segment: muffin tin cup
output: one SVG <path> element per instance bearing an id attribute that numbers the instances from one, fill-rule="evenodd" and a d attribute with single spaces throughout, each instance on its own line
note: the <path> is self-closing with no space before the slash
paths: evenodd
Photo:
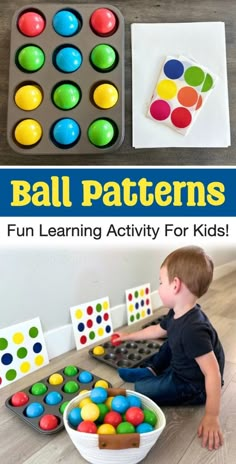
<path id="1" fill-rule="evenodd" d="M 114 346 L 109 342 L 99 345 L 104 347 L 104 355 L 94 355 L 93 349 L 89 349 L 89 355 L 97 360 L 105 363 L 115 368 L 124 367 L 132 368 L 138 366 L 148 359 L 152 355 L 159 351 L 160 344 L 153 340 L 145 340 L 141 341 L 129 341 L 123 342 L 118 346 Z"/>
<path id="2" fill-rule="evenodd" d="M 119 10 L 112 5 L 100 4 L 36 4 L 24 6 L 16 11 L 12 19 L 10 57 L 8 110 L 7 131 L 8 143 L 15 152 L 22 154 L 53 154 L 57 155 L 76 154 L 89 154 L 110 152 L 115 150 L 122 144 L 124 136 L 124 20 Z M 81 134 L 78 142 L 73 146 L 66 148 L 62 148 L 53 143 L 50 136 L 51 130 L 56 121 L 64 118 L 72 118 L 80 125 Z M 80 102 L 76 107 L 66 111 L 61 110 L 52 103 L 51 92 L 58 83 L 72 81 L 81 89 L 82 96 Z M 69 37 L 62 37 L 55 32 L 52 26 L 52 19 L 57 12 L 64 9 L 76 11 L 82 17 L 82 28 L 76 35 Z M 106 119 L 112 121 L 117 128 L 117 136 L 115 142 L 103 147 L 94 146 L 88 139 L 87 132 L 90 124 L 97 119 Z M 16 89 L 28 82 L 33 82 L 40 86 L 43 92 L 43 101 L 39 107 L 31 111 L 22 110 L 13 102 Z M 82 64 L 78 70 L 71 73 L 60 72 L 53 64 L 54 51 L 59 47 L 69 45 L 76 47 L 82 54 Z M 33 45 L 41 48 L 45 54 L 45 62 L 42 68 L 36 72 L 25 72 L 18 68 L 15 59 L 17 51 L 27 45 Z M 118 28 L 111 36 L 107 37 L 98 36 L 92 31 L 89 21 L 92 13 L 99 8 L 106 8 L 113 11 L 118 21 Z M 115 68 L 107 72 L 100 72 L 94 69 L 90 61 L 90 53 L 95 46 L 104 43 L 112 46 L 118 53 L 118 62 Z M 17 143 L 14 138 L 14 129 L 19 122 L 25 119 L 33 119 L 39 122 L 42 127 L 43 134 L 41 139 L 36 145 L 27 147 Z M 37 10 L 43 14 L 46 19 L 46 26 L 43 32 L 35 37 L 24 36 L 17 28 L 18 19 L 21 13 L 30 9 Z M 119 96 L 118 102 L 114 107 L 104 110 L 96 107 L 95 103 L 91 103 L 91 91 L 97 83 L 111 82 L 118 90 Z"/>
<path id="3" fill-rule="evenodd" d="M 49 383 L 49 379 L 52 374 L 34 383 L 42 383 L 47 386 L 47 391 L 41 395 L 34 395 L 31 393 L 31 389 L 34 384 L 31 385 L 25 389 L 20 391 L 26 393 L 30 400 L 24 406 L 12 406 L 11 400 L 13 395 L 6 399 L 5 406 L 9 409 L 22 420 L 37 431 L 43 434 L 54 434 L 64 429 L 63 418 L 63 412 L 60 412 L 60 408 L 63 403 L 67 401 L 70 401 L 75 397 L 79 395 L 80 391 L 85 390 L 91 390 L 98 380 L 106 380 L 91 373 L 93 377 L 92 382 L 84 383 L 79 382 L 78 377 L 86 369 L 81 369 L 80 367 L 76 366 L 78 370 L 77 374 L 72 376 L 65 375 L 64 372 L 65 366 L 62 370 L 57 370 L 56 373 L 62 375 L 64 379 L 60 385 L 52 385 Z M 53 415 L 57 417 L 58 421 L 57 427 L 52 430 L 44 430 L 40 428 L 39 423 L 40 419 L 47 414 Z M 27 417 L 25 413 L 27 406 L 35 402 L 40 403 L 44 408 L 44 412 L 40 416 L 33 418 Z M 44 398 L 51 392 L 57 392 L 62 395 L 62 399 L 58 405 L 47 405 Z M 79 387 L 78 391 L 71 393 L 63 392 L 64 385 L 70 381 L 75 381 L 78 383 Z M 107 381 L 109 387 L 113 386 Z"/>

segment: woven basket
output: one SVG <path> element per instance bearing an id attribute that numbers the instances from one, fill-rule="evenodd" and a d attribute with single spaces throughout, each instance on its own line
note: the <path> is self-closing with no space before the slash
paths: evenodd
<path id="1" fill-rule="evenodd" d="M 89 396 L 91 392 L 87 392 L 76 397 L 68 404 L 64 412 L 63 417 L 65 428 L 71 440 L 83 458 L 91 464 L 135 464 L 141 461 L 148 453 L 158 439 L 166 424 L 165 416 L 161 409 L 151 400 L 145 396 L 134 391 L 121 389 L 115 389 L 109 388 L 109 396 L 114 396 L 122 394 L 126 396 L 133 395 L 140 398 L 142 403 L 142 407 L 150 409 L 158 416 L 158 421 L 154 430 L 150 432 L 141 434 L 135 433 L 131 434 L 103 435 L 78 432 L 71 427 L 68 422 L 68 415 L 71 410 L 78 405 L 81 400 Z"/>

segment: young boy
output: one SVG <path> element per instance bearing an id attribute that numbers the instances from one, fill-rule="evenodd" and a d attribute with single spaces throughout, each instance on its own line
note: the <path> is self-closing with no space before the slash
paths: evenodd
<path id="1" fill-rule="evenodd" d="M 167 256 L 161 266 L 159 294 L 164 305 L 170 308 L 168 315 L 157 326 L 151 326 L 131 334 L 119 334 L 119 341 L 132 340 L 145 340 L 169 336 L 157 354 L 151 357 L 145 367 L 129 369 L 123 368 L 118 369 L 120 377 L 127 382 L 135 382 L 135 390 L 149 397 L 160 405 L 184 405 L 205 404 L 205 413 L 198 428 L 198 436 L 202 438 L 202 445 L 210 450 L 219 448 L 223 443 L 223 438 L 219 422 L 219 417 L 221 390 L 223 383 L 224 357 L 223 349 L 216 332 L 209 320 L 197 303 L 197 299 L 206 293 L 213 277 L 213 263 L 210 257 L 199 247 L 190 246 L 178 249 Z"/>

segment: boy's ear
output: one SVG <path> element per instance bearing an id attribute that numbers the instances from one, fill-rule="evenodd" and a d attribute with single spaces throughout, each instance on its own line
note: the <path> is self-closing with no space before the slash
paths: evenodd
<path id="1" fill-rule="evenodd" d="M 173 286 L 174 292 L 176 295 L 179 291 L 181 287 L 181 280 L 177 277 L 176 276 L 173 280 L 172 284 L 173 282 Z"/>

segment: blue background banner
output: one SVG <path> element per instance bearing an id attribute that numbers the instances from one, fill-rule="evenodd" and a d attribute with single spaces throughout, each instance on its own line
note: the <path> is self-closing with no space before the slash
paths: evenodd
<path id="1" fill-rule="evenodd" d="M 228 217 L 236 216 L 236 169 L 232 168 L 164 168 L 95 168 L 28 168 L 0 168 L 0 216 L 36 216 L 57 216 L 108 217 L 121 216 L 125 217 L 198 216 L 209 216 Z"/>

